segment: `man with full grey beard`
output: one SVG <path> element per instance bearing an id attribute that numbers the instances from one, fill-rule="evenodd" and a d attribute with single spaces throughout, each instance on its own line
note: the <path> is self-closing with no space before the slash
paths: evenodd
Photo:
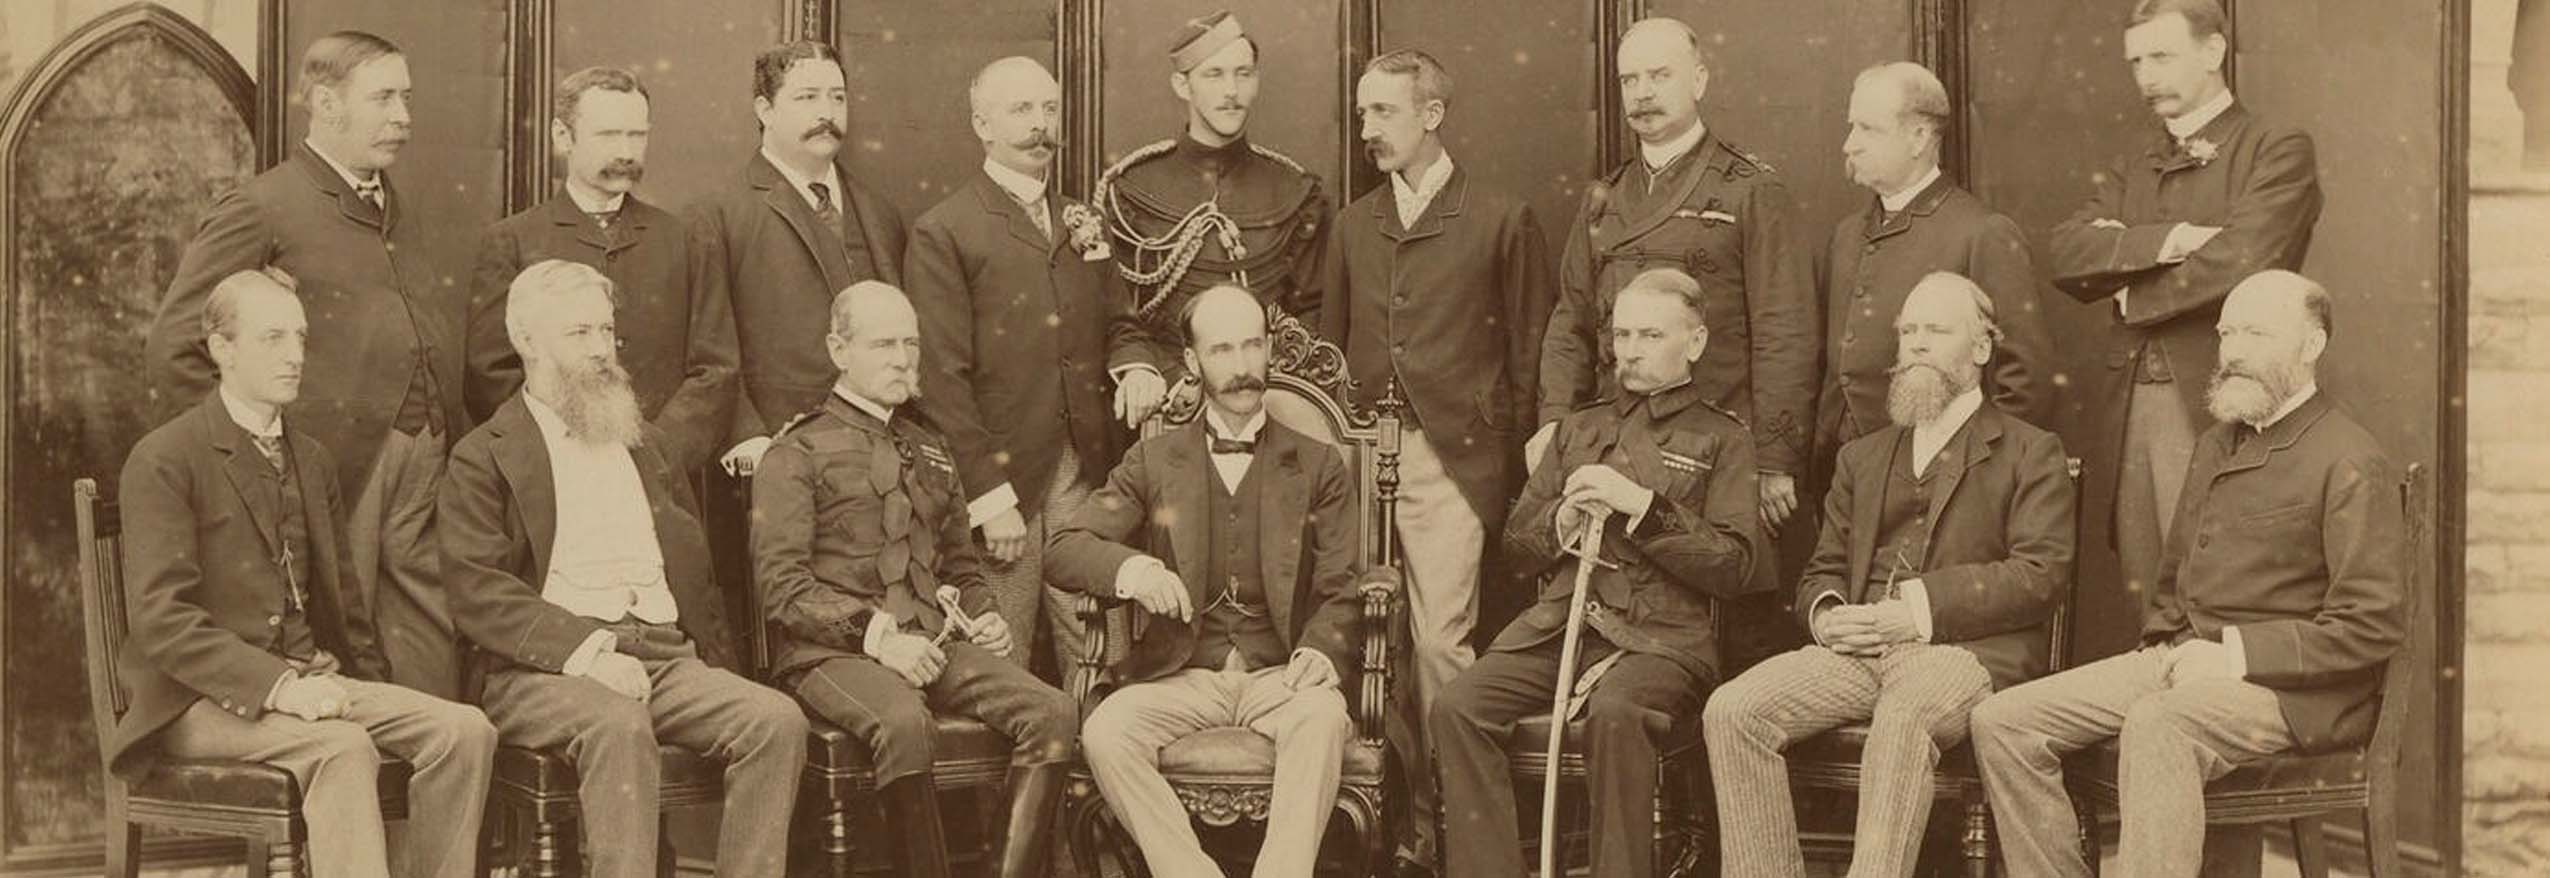
<path id="1" fill-rule="evenodd" d="M 1725 869 L 1732 876 L 1803 876 L 1804 869 L 1781 749 L 1846 722 L 1868 722 L 1851 877 L 1909 876 L 1932 799 L 1931 776 L 1941 753 L 1965 738 L 1968 711 L 1994 690 L 2044 673 L 2048 657 L 2046 627 L 2057 593 L 2069 587 L 2074 551 L 2074 493 L 2060 439 L 1987 403 L 1983 377 L 2000 337 L 1992 298 L 1966 277 L 1937 271 L 1915 283 L 1894 322 L 1897 349 L 1885 406 L 1892 424 L 1852 441 L 1838 455 L 1816 547 L 1796 591 L 1796 607 L 1816 642 L 1766 660 L 1715 691 L 1702 717 L 1721 820 Z"/>

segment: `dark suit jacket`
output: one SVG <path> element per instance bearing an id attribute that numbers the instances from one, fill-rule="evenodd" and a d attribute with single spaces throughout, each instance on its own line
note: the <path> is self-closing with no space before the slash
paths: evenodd
<path id="1" fill-rule="evenodd" d="M 1987 398 L 2003 411 L 2021 419 L 2042 422 L 2049 368 L 2047 336 L 2038 312 L 2042 282 L 2033 267 L 2025 237 L 2011 219 L 1992 210 L 1943 174 L 1888 221 L 1876 196 L 1869 196 L 1863 209 L 1845 216 L 1835 227 L 1818 285 L 1825 295 L 1828 358 L 1818 404 L 1817 448 L 1822 455 L 1889 425 L 1885 402 L 1897 353 L 1894 322 L 1914 285 L 1930 272 L 1949 271 L 1973 280 L 1992 299 L 2003 338 L 1985 372 Z"/>
<path id="2" fill-rule="evenodd" d="M 856 280 L 838 248 L 815 243 L 831 238 L 804 199 L 758 151 L 743 169 L 743 186 L 705 196 L 688 214 L 694 254 L 709 264 L 707 295 L 731 301 L 740 357 L 740 384 L 731 427 L 723 444 L 774 434 L 787 420 L 820 404 L 838 375 L 824 344 L 833 296 Z M 835 159 L 844 192 L 839 195 L 845 217 L 861 232 L 878 280 L 900 287 L 905 283 L 900 264 L 907 247 L 904 222 L 892 205 L 860 182 L 843 159 Z"/>
<path id="3" fill-rule="evenodd" d="M 444 575 L 458 629 L 472 642 L 495 657 L 550 673 L 561 673 L 565 661 L 604 621 L 579 616 L 541 597 L 556 532 L 556 487 L 544 437 L 519 393 L 455 445 L 437 496 L 438 534 L 444 553 Z M 688 478 L 673 471 L 659 450 L 663 435 L 649 426 L 640 445 L 629 450 L 650 504 L 668 583 L 676 604 L 679 625 L 697 646 L 701 659 L 715 665 L 734 667 L 734 656 Z"/>
<path id="4" fill-rule="evenodd" d="M 2044 674 L 2049 656 L 2046 626 L 2057 600 L 2071 588 L 2075 536 L 2075 497 L 2063 447 L 2057 436 L 1986 405 L 1934 457 L 1927 518 L 1932 527 L 1922 569 L 1904 572 L 1902 579 L 1920 578 L 1930 604 L 1934 642 L 1971 651 L 1999 689 Z M 1816 548 L 1797 589 L 1799 619 L 1810 624 L 1814 609 L 1828 597 L 1846 603 L 1872 603 L 1885 597 L 1873 580 L 1885 485 L 1910 450 L 1910 428 L 1890 426 L 1848 443 L 1839 453 Z"/>
<path id="5" fill-rule="evenodd" d="M 283 511 L 274 507 L 273 470 L 216 394 L 142 438 L 127 458 L 120 480 L 124 584 L 129 602 L 129 630 L 117 671 L 132 698 L 108 745 L 109 762 L 119 773 L 136 774 L 147 767 L 155 750 L 137 746 L 204 697 L 246 720 L 262 716 L 266 697 L 288 666 L 276 653 L 290 583 L 273 562 Z M 318 645 L 339 660 L 345 674 L 369 680 L 386 680 L 388 669 L 344 558 L 333 457 L 287 417 L 286 428 L 309 536 L 305 618 Z"/>
<path id="6" fill-rule="evenodd" d="M 645 416 L 668 436 L 667 456 L 684 473 L 698 468 L 724 450 L 720 444 L 731 424 L 737 353 L 732 311 L 724 285 L 707 277 L 724 269 L 704 258 L 677 217 L 630 194 L 625 197 L 614 231 L 607 235 L 566 193 L 559 193 L 547 202 L 496 222 L 482 237 L 469 301 L 466 400 L 472 421 L 483 422 L 523 384 L 523 364 L 506 331 L 505 314 L 510 284 L 523 268 L 544 260 L 561 259 L 595 267 L 612 280 L 616 290 L 615 331 L 622 344 L 620 355 Z"/>
<path id="7" fill-rule="evenodd" d="M 905 261 L 910 294 L 923 330 L 923 403 L 952 446 L 969 502 L 1007 483 L 1016 492 L 1022 517 L 1038 513 L 1063 448 L 1071 447 L 1081 461 L 1082 479 L 1091 482 L 1119 456 L 1126 437 L 1113 415 L 1113 368 L 1138 363 L 1155 365 L 1160 355 L 1132 315 L 1130 297 L 1106 260 L 1084 260 L 1062 218 L 1061 195 L 1050 192 L 1046 202 L 1054 241 L 1040 234 L 1022 206 L 987 175 L 977 172 L 969 183 L 918 219 Z"/>
<path id="8" fill-rule="evenodd" d="M 1614 387 L 1613 400 L 1584 408 L 1560 422 L 1543 460 L 1528 482 L 1503 533 L 1506 557 L 1541 585 L 1536 601 L 1493 640 L 1493 651 L 1522 651 L 1564 634 L 1579 556 L 1562 550 L 1554 516 L 1567 478 L 1580 467 L 1616 459 L 1623 475 L 1656 494 L 1634 532 L 1622 516 L 1609 518 L 1600 555 L 1613 565 L 1589 573 L 1589 597 L 1621 612 L 1627 624 L 1615 647 L 1670 659 L 1699 681 L 1723 680 L 1716 635 L 1717 601 L 1775 588 L 1774 562 L 1760 524 L 1755 444 L 1736 417 L 1705 402 L 1706 388 L 1693 381 L 1640 400 Z"/>
<path id="9" fill-rule="evenodd" d="M 1769 165 L 1710 134 L 1656 176 L 1639 159 L 1634 157 L 1589 190 L 1558 264 L 1559 292 L 1541 351 L 1538 422 L 1554 423 L 1611 388 L 1610 313 L 1616 293 L 1638 274 L 1652 268 L 1677 268 L 1690 274 L 1702 285 L 1711 340 L 1693 374 L 1709 402 L 1742 420 L 1754 436 L 1761 470 L 1803 477 L 1809 456 L 1822 336 L 1807 229 L 1799 228 L 1796 208 L 1784 184 Z"/>
<path id="10" fill-rule="evenodd" d="M 1361 653 L 1354 634 L 1361 601 L 1356 583 L 1361 515 L 1351 477 L 1337 451 L 1271 420 L 1263 426 L 1252 467 L 1274 467 L 1260 473 L 1260 570 L 1274 627 L 1290 649 L 1313 648 L 1329 658 L 1345 691 L 1352 691 Z M 1212 597 L 1200 581 L 1200 566 L 1213 550 L 1204 529 L 1211 479 L 1218 478 L 1206 452 L 1206 428 L 1199 420 L 1136 444 L 1071 521 L 1049 539 L 1045 560 L 1048 582 L 1065 590 L 1113 598 L 1118 569 L 1138 554 L 1152 554 L 1184 579 L 1194 606 L 1204 607 Z M 1111 675 L 1117 681 L 1148 681 L 1184 667 L 1196 638 L 1191 624 L 1138 612 L 1135 642 Z"/>
<path id="11" fill-rule="evenodd" d="M 338 484 L 361 488 L 402 403 L 421 347 L 440 386 L 444 416 L 455 431 L 464 422 L 457 300 L 439 294 L 435 267 L 425 262 L 421 218 L 407 216 L 398 187 L 383 174 L 387 213 L 364 201 L 326 161 L 303 144 L 289 159 L 215 201 L 186 250 L 152 323 L 147 349 L 163 413 L 174 413 L 206 397 L 218 381 L 200 323 L 206 299 L 217 282 L 240 270 L 277 266 L 295 277 L 310 330 L 299 400 L 288 409 L 295 426 L 335 454 Z"/>
<path id="12" fill-rule="evenodd" d="M 1380 186 L 1347 208 L 1336 221 L 1325 257 L 1322 335 L 1343 347 L 1365 403 L 1378 399 L 1392 376 L 1464 497 L 1491 534 L 1497 530 L 1523 475 L 1519 448 L 1536 424 L 1540 343 L 1556 298 L 1556 281 L 1540 229 L 1526 202 L 1474 185 L 1466 170 L 1457 166 L 1412 229 L 1401 226 L 1392 187 Z"/>
<path id="13" fill-rule="evenodd" d="M 2146 642 L 2220 638 L 2222 627 L 2237 625 L 2244 645 L 2249 681 L 2276 690 L 2286 721 L 2303 752 L 2321 751 L 2366 742 L 2378 715 L 2383 671 L 2406 637 L 2405 523 L 2388 459 L 2373 437 L 2317 393 L 2282 419 L 2233 448 L 2235 432 L 2249 429 L 2218 423 L 2199 438 L 2157 586 L 2146 595 L 2143 632 Z"/>
<path id="14" fill-rule="evenodd" d="M 2153 130 L 2145 152 L 2120 159 L 2102 178 L 2090 202 L 2051 233 L 2052 270 L 2056 287 L 2113 315 L 2116 309 L 2106 297 L 2129 287 L 2128 308 L 2110 335 L 2104 380 L 2091 376 L 2100 408 L 2085 486 L 2086 533 L 2113 541 L 2113 515 L 2128 398 L 2145 342 L 2158 343 L 2193 424 L 2210 424 L 2203 397 L 2217 358 L 2216 318 L 2231 287 L 2261 270 L 2300 268 L 2322 205 L 2311 138 L 2300 129 L 2272 124 L 2236 102 L 2195 136 L 2217 148 L 2212 160 L 2200 159 L 2179 148 L 2165 130 Z M 2179 264 L 2164 264 L 2157 259 L 2170 229 L 2180 222 L 2223 227 L 2224 231 Z M 2098 219 L 2113 219 L 2128 228 L 2099 228 Z"/>

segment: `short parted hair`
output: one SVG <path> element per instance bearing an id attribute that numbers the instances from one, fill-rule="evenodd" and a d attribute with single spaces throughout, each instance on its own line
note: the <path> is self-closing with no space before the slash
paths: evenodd
<path id="1" fill-rule="evenodd" d="M 1365 74 L 1405 75 L 1412 78 L 1413 109 L 1422 109 L 1428 102 L 1441 101 L 1448 112 L 1453 90 L 1453 79 L 1438 60 L 1421 50 L 1399 49 L 1380 55 L 1366 65 Z"/>
<path id="2" fill-rule="evenodd" d="M 831 301 L 829 308 L 829 323 L 828 332 L 846 340 L 852 337 L 855 327 L 856 304 L 860 299 L 873 296 L 888 295 L 908 300 L 908 296 L 899 288 L 891 284 L 875 280 L 865 280 L 854 283 L 838 292 Z"/>
<path id="3" fill-rule="evenodd" d="M 616 287 L 609 277 L 591 266 L 563 259 L 544 259 L 526 268 L 509 284 L 504 321 L 509 338 L 519 337 L 530 331 L 533 318 L 553 301 L 567 293 L 587 289 L 599 289 L 608 301 L 617 302 Z"/>
<path id="4" fill-rule="evenodd" d="M 798 62 L 811 60 L 826 61 L 839 65 L 841 61 L 838 51 L 828 43 L 815 40 L 799 40 L 781 44 L 757 53 L 754 62 L 754 97 L 775 101 L 777 93 L 788 73 Z"/>
<path id="5" fill-rule="evenodd" d="M 1622 41 L 1640 31 L 1662 29 L 1678 34 L 1688 46 L 1696 63 L 1704 69 L 1711 66 L 1710 53 L 1695 30 L 1679 19 L 1665 16 L 1657 16 L 1639 20 L 1622 32 Z"/>
<path id="6" fill-rule="evenodd" d="M 575 71 L 560 81 L 553 98 L 553 118 L 573 131 L 583 96 L 589 91 L 600 90 L 636 94 L 651 101 L 651 97 L 639 77 L 630 69 L 608 66 L 594 66 Z"/>
<path id="7" fill-rule="evenodd" d="M 334 89 L 343 85 L 355 70 L 376 59 L 386 56 L 404 54 L 400 48 L 385 38 L 364 31 L 342 30 L 323 36 L 312 42 L 304 54 L 299 74 L 306 106 L 310 104 L 307 91 L 322 88 Z"/>
<path id="8" fill-rule="evenodd" d="M 1243 296 L 1253 303 L 1260 301 L 1256 295 L 1246 288 L 1234 283 L 1225 283 L 1202 290 L 1187 298 L 1179 307 L 1178 324 L 1181 348 L 1193 348 L 1196 337 L 1194 321 L 1202 302 L 1216 294 L 1236 293 Z M 1264 318 L 1261 310 L 1261 322 L 1263 327 Z"/>
<path id="9" fill-rule="evenodd" d="M 2138 0 L 2128 16 L 2128 28 L 2136 27 L 2168 15 L 2177 14 L 2187 22 L 2192 36 L 2199 41 L 2218 35 L 2228 38 L 2226 14 L 2220 0 Z"/>
<path id="10" fill-rule="evenodd" d="M 217 283 L 207 296 L 201 320 L 206 337 L 218 336 L 235 340 L 240 300 L 249 293 L 264 290 L 280 291 L 297 295 L 297 282 L 291 275 L 277 267 L 270 266 L 257 269 L 244 269 L 230 274 Z"/>
<path id="11" fill-rule="evenodd" d="M 1950 116 L 1951 106 L 1943 84 L 1931 70 L 1917 63 L 1899 61 L 1875 65 L 1864 69 L 1855 79 L 1855 87 L 1863 87 L 1876 80 L 1893 84 L 1902 98 L 1902 120 L 1919 122 L 1926 126 L 1934 146 L 1943 143 Z"/>
<path id="12" fill-rule="evenodd" d="M 1979 285 L 1969 278 L 1953 272 L 1935 271 L 1922 277 L 1912 289 L 1916 292 L 1925 288 L 1944 287 L 1963 294 L 1972 306 L 1976 319 L 1978 334 L 1989 348 L 1997 350 L 2003 337 L 2003 332 L 1998 324 L 1996 303 Z"/>
<path id="13" fill-rule="evenodd" d="M 1685 271 L 1673 268 L 1657 268 L 1644 271 L 1632 278 L 1617 295 L 1627 295 L 1635 291 L 1671 297 L 1683 305 L 1699 328 L 1706 330 L 1705 302 L 1702 288 L 1699 282 Z"/>

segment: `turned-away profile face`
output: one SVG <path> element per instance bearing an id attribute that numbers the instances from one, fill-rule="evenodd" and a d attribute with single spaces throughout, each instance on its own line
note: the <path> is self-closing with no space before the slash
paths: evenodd
<path id="1" fill-rule="evenodd" d="M 313 87 L 313 126 L 345 154 L 330 156 L 358 171 L 377 170 L 391 166 L 411 136 L 410 104 L 414 95 L 405 56 L 398 53 L 379 56 L 353 69 L 342 82 L 334 86 Z"/>
<path id="2" fill-rule="evenodd" d="M 1255 44 L 1249 39 L 1236 39 L 1187 71 L 1172 75 L 1173 91 L 1189 105 L 1191 118 L 1202 122 L 1223 139 L 1236 138 L 1244 132 L 1249 111 L 1257 95 L 1259 85 Z"/>
<path id="3" fill-rule="evenodd" d="M 1357 86 L 1356 112 L 1365 149 L 1379 170 L 1386 174 L 1399 173 L 1412 161 L 1426 133 L 1442 120 L 1442 110 L 1439 102 L 1427 101 L 1421 106 L 1416 95 L 1416 78 L 1412 75 L 1373 71 L 1363 75 Z"/>
<path id="4" fill-rule="evenodd" d="M 1863 79 L 1854 90 L 1849 102 L 1847 135 L 1844 144 L 1846 170 L 1852 181 L 1885 195 L 1912 183 L 1921 165 L 1920 158 L 1929 137 L 1924 125 L 1907 110 L 1904 90 L 1895 82 L 1882 78 Z"/>

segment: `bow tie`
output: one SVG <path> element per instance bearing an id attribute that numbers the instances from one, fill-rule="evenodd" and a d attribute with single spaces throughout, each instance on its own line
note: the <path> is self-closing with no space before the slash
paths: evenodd
<path id="1" fill-rule="evenodd" d="M 1209 438 L 1209 452 L 1216 455 L 1227 454 L 1253 454 L 1257 443 L 1253 440 L 1243 440 L 1227 439 L 1215 436 Z"/>

